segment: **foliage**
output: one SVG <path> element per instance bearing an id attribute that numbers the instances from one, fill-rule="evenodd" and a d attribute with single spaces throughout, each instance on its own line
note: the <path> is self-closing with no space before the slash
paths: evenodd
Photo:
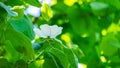
<path id="1" fill-rule="evenodd" d="M 1 0 L 0 3 L 0 68 L 53 68 L 78 68 L 80 64 L 84 64 L 84 67 L 91 68 L 120 68 L 120 35 L 119 37 L 120 31 L 120 1 L 118 0 L 68 0 L 53 0 L 54 3 L 52 4 L 43 3 L 44 0 L 40 0 L 40 4 L 38 0 Z M 51 37 L 46 38 L 38 37 L 34 31 L 33 29 L 36 28 L 40 27 L 42 24 L 46 24 L 53 25 L 55 24 L 63 27 L 62 34 L 58 36 L 55 38 L 49 38 Z M 40 14 L 42 14 L 38 17 L 35 17 L 28 14 L 23 13 L 29 7 L 27 6 L 32 5 L 41 8 Z"/>

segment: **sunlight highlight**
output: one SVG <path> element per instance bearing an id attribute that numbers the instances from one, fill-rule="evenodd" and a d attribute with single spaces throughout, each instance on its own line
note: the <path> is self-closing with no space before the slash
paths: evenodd
<path id="1" fill-rule="evenodd" d="M 67 43 L 71 41 L 70 37 L 68 33 L 64 34 L 61 36 L 61 39 L 65 41 Z"/>
<path id="2" fill-rule="evenodd" d="M 64 0 L 64 3 L 69 6 L 71 6 L 76 2 L 78 1 L 76 0 Z"/>
<path id="3" fill-rule="evenodd" d="M 82 63 L 79 63 L 78 66 L 78 68 L 87 68 L 87 65 Z"/>
<path id="4" fill-rule="evenodd" d="M 107 34 L 107 32 L 104 28 L 101 33 L 102 33 L 103 36 L 106 36 Z"/>
<path id="5" fill-rule="evenodd" d="M 109 33 L 113 32 L 114 33 L 118 33 L 116 32 L 120 31 L 120 27 L 119 24 L 112 23 L 109 27 L 108 30 Z"/>
<path id="6" fill-rule="evenodd" d="M 78 0 L 78 2 L 81 6 L 83 3 L 83 1 L 82 0 Z"/>
<path id="7" fill-rule="evenodd" d="M 36 33 L 35 38 L 36 40 L 40 38 L 39 37 Z"/>
<path id="8" fill-rule="evenodd" d="M 82 35 L 83 38 L 87 37 L 89 35 L 85 33 L 85 34 Z"/>
<path id="9" fill-rule="evenodd" d="M 35 65 L 39 67 L 41 67 L 41 65 L 46 61 L 42 59 L 43 60 L 39 60 L 35 62 L 37 63 Z"/>
<path id="10" fill-rule="evenodd" d="M 91 2 L 91 0 L 86 0 L 87 2 Z"/>
<path id="11" fill-rule="evenodd" d="M 100 56 L 101 61 L 103 62 L 107 62 L 106 58 L 104 56 Z"/>
<path id="12" fill-rule="evenodd" d="M 105 52 L 101 51 L 101 53 L 100 51 L 101 55 Z"/>
<path id="13" fill-rule="evenodd" d="M 57 4 L 57 0 L 53 0 L 53 4 L 51 5 L 56 5 Z"/>

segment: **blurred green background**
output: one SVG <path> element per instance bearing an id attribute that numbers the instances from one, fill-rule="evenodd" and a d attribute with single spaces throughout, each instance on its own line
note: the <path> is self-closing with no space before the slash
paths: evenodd
<path id="1" fill-rule="evenodd" d="M 23 9 L 19 7 L 13 8 L 13 11 L 15 11 L 19 13 L 17 19 L 18 20 L 12 19 L 9 20 L 9 16 L 5 17 L 7 16 L 4 14 L 0 14 L 0 22 L 3 21 L 7 21 L 3 19 L 6 18 L 17 31 L 22 32 L 25 36 L 25 38 L 28 37 L 30 41 L 34 39 L 33 25 L 37 25 L 38 27 L 43 24 L 47 24 L 52 25 L 56 24 L 57 25 L 63 27 L 62 34 L 57 37 L 58 39 L 62 40 L 63 44 L 65 44 L 67 47 L 72 49 L 75 54 L 78 58 L 79 63 L 84 67 L 80 67 L 82 68 L 120 68 L 120 22 L 120 0 L 53 0 L 52 5 L 44 5 L 43 11 L 41 11 L 41 15 L 38 17 L 34 17 L 30 15 L 24 16 Z M 26 0 L 2 0 L 0 1 L 11 7 L 24 5 L 26 9 L 28 7 L 26 4 L 26 3 L 39 7 L 41 7 L 41 5 L 35 1 L 35 2 L 32 0 L 24 1 Z M 13 33 L 13 35 L 9 33 L 12 31 L 7 30 L 9 31 L 4 33 L 10 34 L 5 36 L 8 37 L 12 37 L 7 39 L 8 40 L 10 40 L 13 44 L 15 40 L 15 46 L 19 42 L 18 40 L 12 39 L 10 38 L 17 36 L 17 34 L 14 34 L 14 30 Z M 0 38 L 2 41 L 0 40 L 0 45 L 2 45 L 1 42 L 5 41 L 4 40 L 4 37 L 2 37 L 2 29 L 1 31 Z M 27 46 L 29 44 L 24 43 L 24 42 L 25 41 L 29 41 L 24 39 L 24 40 L 20 41 L 21 42 L 23 42 L 23 44 Z M 0 13 L 4 13 L 6 11 L 1 8 L 0 9 Z M 0 48 L 1 51 L 0 56 L 3 55 L 2 48 Z M 24 53 L 29 55 L 27 56 L 31 56 L 30 53 L 29 54 L 27 51 Z M 21 35 L 17 38 L 22 39 L 23 36 Z M 36 40 L 38 41 L 42 40 L 35 37 Z M 16 24 L 13 22 L 20 22 L 20 24 Z M 3 27 L 1 23 L 0 28 L 0 29 Z M 28 49 L 26 50 L 30 51 L 28 46 Z M 18 51 L 20 51 L 21 52 L 22 51 L 18 49 Z M 29 22 L 28 20 L 28 16 L 29 18 Z M 12 27 L 10 25 L 10 27 L 8 29 Z M 23 61 L 21 60 L 21 62 L 25 62 Z M 26 23 L 22 22 L 25 21 Z M 15 51 L 13 50 L 14 51 L 10 53 L 12 53 Z M 20 43 L 18 44 L 20 45 L 21 45 Z M 16 51 L 15 54 L 17 54 Z M 1 61 L 0 63 L 1 65 Z"/>
<path id="2" fill-rule="evenodd" d="M 81 50 L 81 53 L 77 52 L 76 53 L 79 58 L 79 62 L 84 64 L 88 67 L 86 68 L 120 68 L 120 1 L 118 0 L 57 0 L 57 4 L 53 5 L 52 8 L 54 15 L 48 23 L 51 24 L 57 24 L 63 27 L 63 32 L 60 38 L 61 39 L 62 39 L 64 43 L 68 46 L 73 47 L 77 45 Z"/>

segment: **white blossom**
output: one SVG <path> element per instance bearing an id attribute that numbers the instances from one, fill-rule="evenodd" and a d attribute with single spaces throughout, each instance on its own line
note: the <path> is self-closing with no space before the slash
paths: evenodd
<path id="1" fill-rule="evenodd" d="M 84 68 L 84 66 L 82 64 L 78 63 L 78 68 Z"/>
<path id="2" fill-rule="evenodd" d="M 40 3 L 44 4 L 48 4 L 50 7 L 53 3 L 53 0 L 39 0 Z"/>
<path id="3" fill-rule="evenodd" d="M 39 17 L 40 15 L 40 13 L 41 9 L 37 7 L 30 5 L 28 7 L 24 12 L 26 15 L 29 14 L 35 17 Z"/>
<path id="4" fill-rule="evenodd" d="M 54 25 L 50 26 L 46 24 L 42 25 L 41 25 L 39 30 L 36 26 L 34 29 L 34 32 L 40 37 L 47 38 L 48 37 L 53 38 L 57 38 L 55 37 L 62 33 L 62 29 L 64 28 L 60 27 L 56 26 L 58 25 Z"/>

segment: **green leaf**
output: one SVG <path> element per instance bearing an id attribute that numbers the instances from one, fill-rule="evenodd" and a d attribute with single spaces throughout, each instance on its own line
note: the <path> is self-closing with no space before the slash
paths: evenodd
<path id="1" fill-rule="evenodd" d="M 56 67 L 52 59 L 45 59 L 45 61 L 43 65 L 43 68 L 56 68 Z"/>
<path id="2" fill-rule="evenodd" d="M 73 32 L 76 32 L 74 33 L 81 37 L 86 34 L 86 36 L 89 35 L 94 36 L 94 33 L 99 31 L 99 29 L 97 23 L 98 22 L 96 18 L 94 17 L 84 17 L 86 18 L 76 16 L 74 17 L 70 17 L 70 25 L 72 26 Z M 94 38 L 92 41 L 95 40 Z"/>
<path id="3" fill-rule="evenodd" d="M 61 64 L 64 68 L 69 68 L 70 67 L 70 63 L 67 58 L 64 52 L 58 49 L 54 48 L 52 48 L 52 49 L 48 51 L 58 58 Z"/>
<path id="4" fill-rule="evenodd" d="M 79 45 L 72 45 L 72 49 L 75 54 L 78 58 L 79 59 L 83 58 L 85 56 L 83 52 L 78 46 Z"/>
<path id="5" fill-rule="evenodd" d="M 38 0 L 21 0 L 31 5 L 35 6 L 40 7 L 41 5 Z"/>
<path id="6" fill-rule="evenodd" d="M 20 60 L 16 61 L 16 63 L 14 65 L 15 68 L 28 68 L 27 65 L 27 63 L 23 60 Z"/>
<path id="7" fill-rule="evenodd" d="M 78 62 L 78 59 L 75 55 L 72 50 L 64 46 L 60 40 L 55 39 L 51 39 L 45 42 L 44 43 L 43 48 L 46 44 L 47 48 L 46 47 L 45 51 L 48 52 L 49 57 L 50 55 L 51 57 L 57 66 L 63 66 L 65 68 L 77 68 L 78 64 L 77 66 Z"/>
<path id="8" fill-rule="evenodd" d="M 78 68 L 78 59 L 76 55 L 74 54 L 72 50 L 68 48 L 64 48 L 64 51 L 67 58 L 70 63 L 70 67 L 68 68 Z"/>
<path id="9" fill-rule="evenodd" d="M 38 68 L 38 67 L 35 62 L 28 64 L 28 68 Z"/>
<path id="10" fill-rule="evenodd" d="M 17 15 L 19 16 L 13 17 L 19 19 L 23 17 L 24 15 L 24 7 L 22 6 L 15 6 L 11 9 L 19 14 Z"/>
<path id="11" fill-rule="evenodd" d="M 18 52 L 16 50 L 12 45 L 10 41 L 6 40 L 6 46 L 5 44 L 4 48 L 6 51 L 6 53 L 4 57 L 7 57 L 5 58 L 9 59 L 10 62 L 15 62 L 19 59 L 21 58 L 22 59 L 26 59 L 24 58 L 23 58 L 23 54 L 21 54 Z"/>
<path id="12" fill-rule="evenodd" d="M 6 42 L 5 40 L 6 44 L 4 47 L 4 48 L 6 52 L 4 56 L 5 58 L 9 59 L 10 62 L 14 63 L 18 60 L 21 59 L 26 60 L 26 56 L 25 55 L 18 52 L 11 43 L 11 42 L 7 40 Z"/>
<path id="13" fill-rule="evenodd" d="M 5 37 L 3 31 L 4 30 L 0 28 L 0 46 L 6 45 L 5 44 Z"/>
<path id="14" fill-rule="evenodd" d="M 44 52 L 44 62 L 42 66 L 44 68 L 59 68 L 57 62 L 54 57 L 55 56 L 51 56 L 53 55 L 48 52 Z"/>
<path id="15" fill-rule="evenodd" d="M 21 33 L 14 30 L 11 26 L 12 25 L 8 25 L 8 26 L 4 33 L 5 35 L 5 39 L 10 41 L 13 47 L 19 52 L 27 56 L 29 58 L 27 59 L 32 58 L 34 57 L 34 53 L 31 42 L 26 36 Z"/>
<path id="16" fill-rule="evenodd" d="M 17 13 L 10 10 L 11 9 L 7 7 L 4 3 L 0 2 L 0 6 L 5 9 L 8 13 L 9 14 L 12 16 L 17 16 L 18 14 Z"/>
<path id="17" fill-rule="evenodd" d="M 109 6 L 105 4 L 100 2 L 92 2 L 90 5 L 93 10 L 100 10 L 108 7 Z"/>
<path id="18" fill-rule="evenodd" d="M 32 23 L 29 19 L 29 18 L 25 16 L 19 19 L 15 19 L 15 18 L 10 19 L 10 24 L 18 31 L 22 33 L 28 37 L 29 38 L 31 39 L 29 40 L 33 40 L 34 38 L 34 33 Z"/>
<path id="19" fill-rule="evenodd" d="M 120 44 L 119 44 L 117 39 L 114 40 L 112 39 L 109 40 L 110 44 L 111 44 L 117 47 L 118 48 L 120 48 Z"/>
<path id="20" fill-rule="evenodd" d="M 93 2 L 91 3 L 90 4 L 90 5 L 94 14 L 97 15 L 105 15 L 106 9 L 107 11 L 108 5 L 107 4 L 100 2 Z"/>
<path id="21" fill-rule="evenodd" d="M 104 52 L 102 53 L 106 56 L 112 56 L 117 52 L 119 45 L 117 44 L 119 44 L 117 39 L 116 39 L 114 35 L 110 34 L 105 37 L 103 37 L 102 42 L 100 44 L 100 50 Z"/>
<path id="22" fill-rule="evenodd" d="M 112 6 L 114 6 L 114 8 L 119 10 L 120 9 L 119 5 L 120 7 L 120 1 L 118 0 L 101 0 L 101 1 L 106 3 Z"/>
<path id="23" fill-rule="evenodd" d="M 4 58 L 0 58 L 0 68 L 13 68 L 12 64 L 7 61 L 8 60 Z"/>
<path id="24" fill-rule="evenodd" d="M 47 4 L 43 4 L 41 8 L 42 17 L 46 20 L 48 21 L 52 18 L 53 14 L 52 10 L 51 9 Z"/>
<path id="25" fill-rule="evenodd" d="M 17 6 L 20 5 L 18 6 L 25 4 L 20 0 L 4 0 L 4 2 L 6 5 L 13 6 Z"/>
<path id="26" fill-rule="evenodd" d="M 117 63 L 120 63 L 120 57 L 117 55 L 113 55 L 115 56 L 109 57 L 110 61 Z"/>
<path id="27" fill-rule="evenodd" d="M 50 44 L 51 46 L 60 50 L 63 50 L 65 46 L 62 44 L 61 40 L 55 39 L 51 39 L 53 40 L 49 40 L 49 44 L 50 42 L 49 46 Z"/>
<path id="28" fill-rule="evenodd" d="M 6 53 L 5 49 L 1 46 L 0 47 L 0 56 L 4 56 Z"/>

